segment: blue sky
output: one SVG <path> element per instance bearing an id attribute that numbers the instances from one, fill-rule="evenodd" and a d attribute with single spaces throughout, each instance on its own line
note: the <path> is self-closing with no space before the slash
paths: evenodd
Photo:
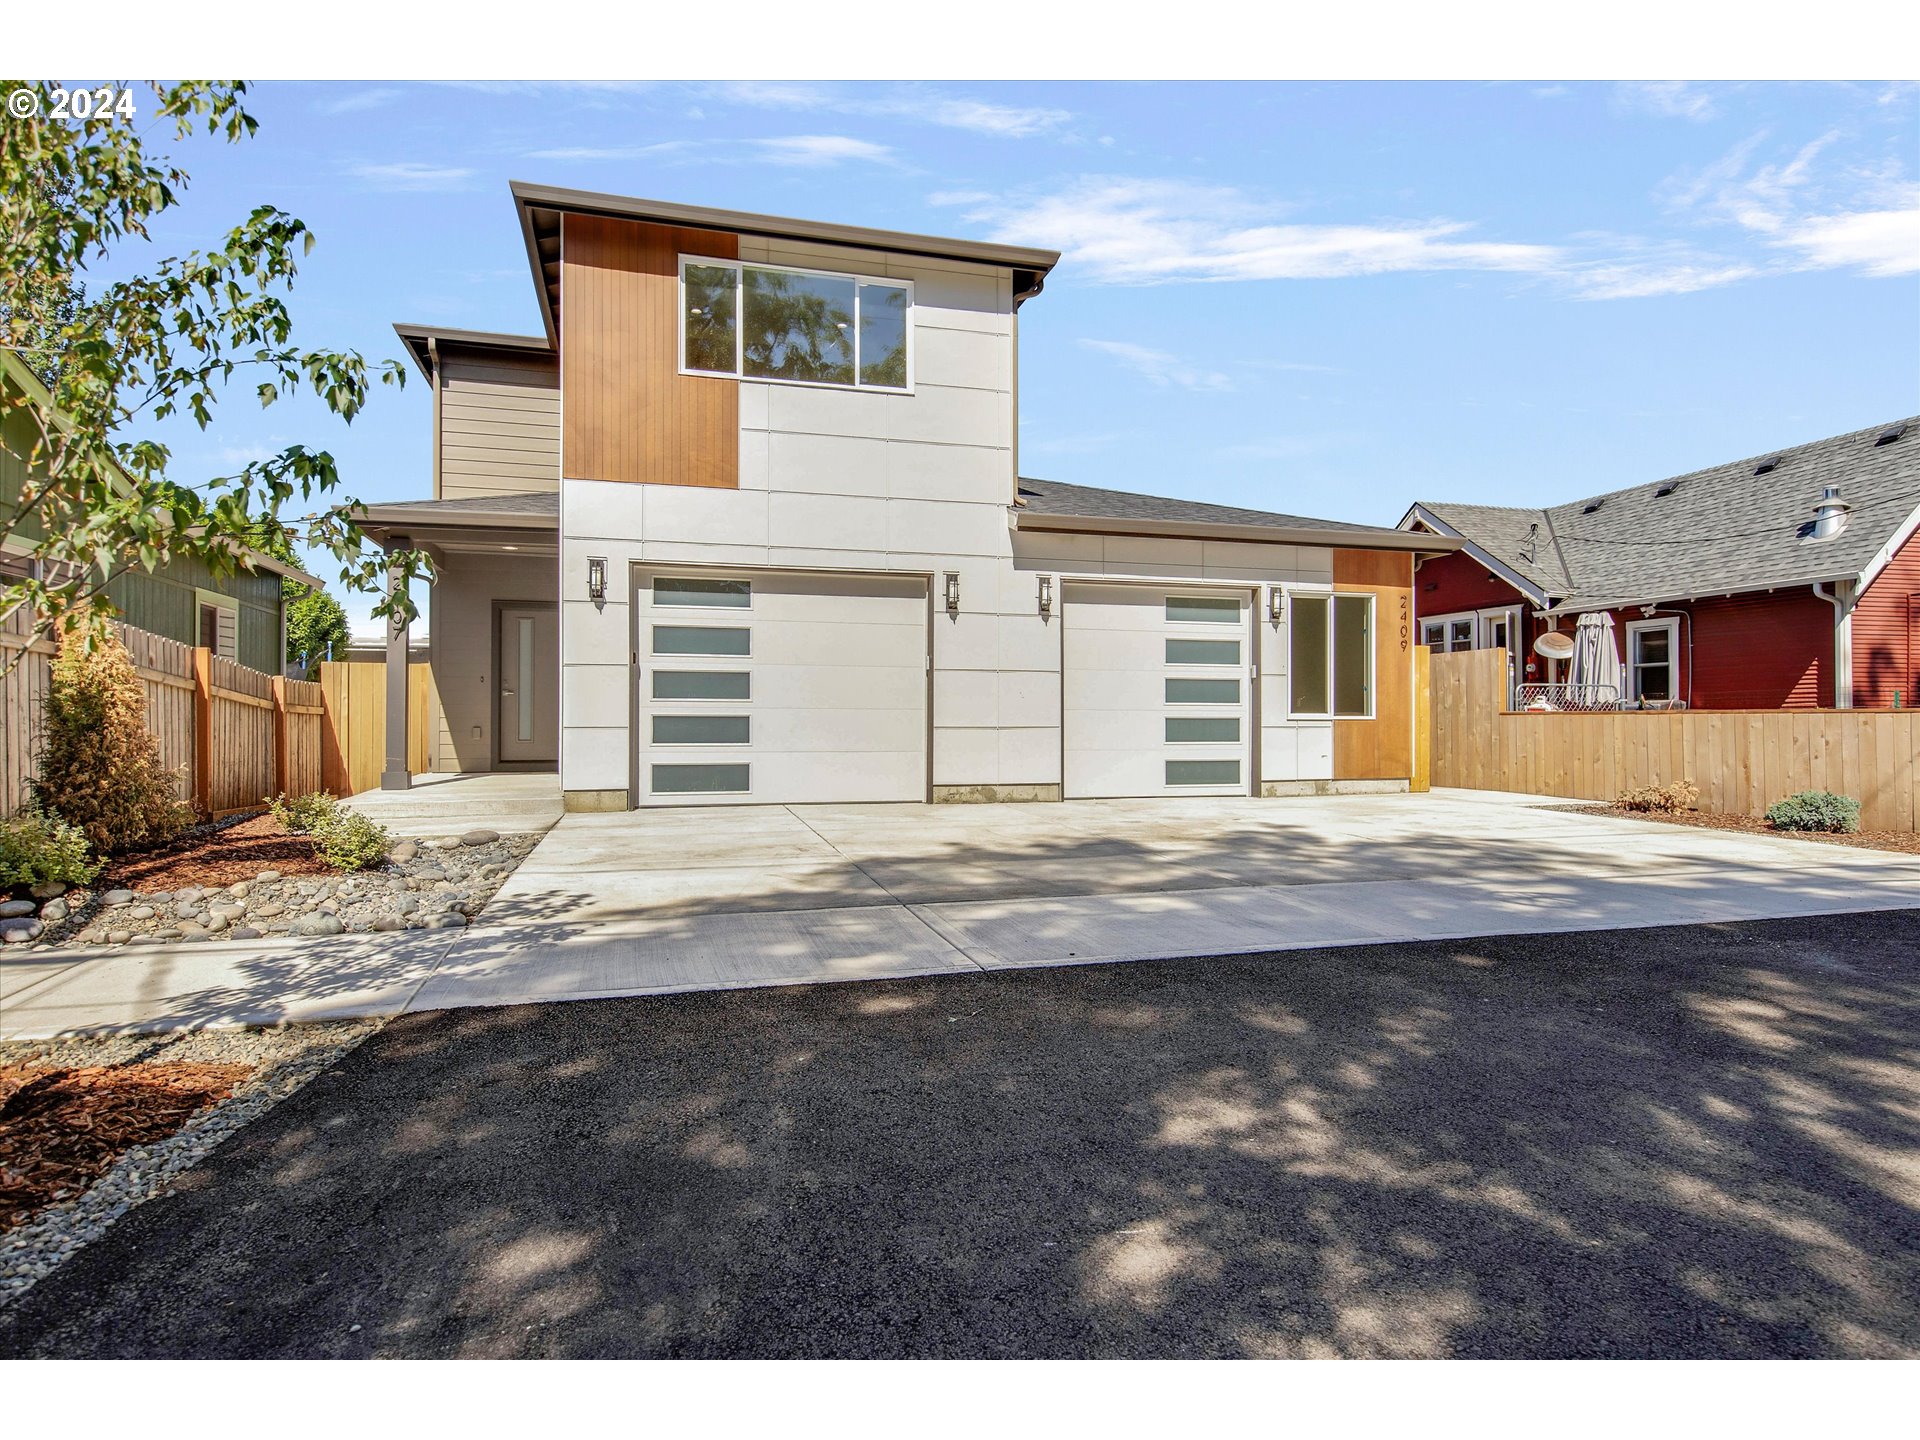
<path id="1" fill-rule="evenodd" d="M 194 177 L 183 207 L 155 239 L 167 249 L 208 242 L 256 203 L 273 203 L 305 219 L 320 239 L 294 290 L 301 341 L 397 357 L 393 320 L 522 332 L 538 330 L 534 291 L 505 182 L 511 178 L 803 217 L 1048 246 L 1065 258 L 1022 320 L 1022 468 L 1035 476 L 1373 523 L 1393 524 L 1413 499 L 1545 504 L 1854 429 L 1920 409 L 1920 87 L 1876 84 L 1311 83 L 459 85 L 263 83 L 250 96 L 260 135 L 236 147 L 195 141 L 174 150 Z M 172 430 L 177 479 L 208 475 L 293 441 L 331 448 L 359 499 L 423 498 L 429 491 L 430 396 L 417 378 L 402 393 L 384 389 L 350 429 L 306 404 L 261 410 L 244 388 L 225 401 L 208 433 Z"/>

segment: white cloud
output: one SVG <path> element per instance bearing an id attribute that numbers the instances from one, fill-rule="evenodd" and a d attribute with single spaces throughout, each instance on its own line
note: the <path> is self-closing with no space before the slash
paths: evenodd
<path id="1" fill-rule="evenodd" d="M 1070 112 L 1042 107 L 1005 105 L 919 86 L 893 88 L 877 94 L 865 89 L 850 92 L 819 85 L 772 82 L 735 82 L 716 87 L 716 94 L 729 102 L 762 108 L 815 110 L 909 120 L 1006 138 L 1024 138 L 1059 129 L 1072 119 Z"/>
<path id="2" fill-rule="evenodd" d="M 1692 83 L 1684 81 L 1641 81 L 1622 83 L 1615 92 L 1622 108 L 1666 118 L 1679 118 L 1700 122 L 1714 119 L 1719 112 L 1712 96 Z"/>
<path id="3" fill-rule="evenodd" d="M 1106 354 L 1160 388 L 1176 387 L 1206 391 L 1227 391 L 1234 388 L 1231 379 L 1225 374 L 1200 369 L 1171 354 L 1129 342 L 1091 339 L 1082 339 L 1078 342 L 1082 347 Z"/>
<path id="4" fill-rule="evenodd" d="M 445 191 L 465 188 L 476 172 L 464 167 L 441 167 L 418 162 L 396 162 L 384 164 L 363 164 L 352 167 L 352 173 L 376 189 L 400 191 Z"/>
<path id="5" fill-rule="evenodd" d="M 896 164 L 891 147 L 846 136 L 830 135 L 800 135 L 750 141 L 768 163 L 798 166 L 815 166 L 832 165 L 847 161 L 887 164 Z"/>
<path id="6" fill-rule="evenodd" d="M 1666 197 L 1676 211 L 1708 222 L 1734 225 L 1759 239 L 1792 269 L 1852 269 L 1879 278 L 1920 271 L 1920 184 L 1901 179 L 1893 169 L 1868 170 L 1843 166 L 1825 175 L 1815 163 L 1840 137 L 1831 131 L 1801 146 L 1790 158 L 1756 165 L 1752 162 L 1766 134 L 1750 136 L 1696 175 L 1680 177 L 1666 186 Z"/>
<path id="7" fill-rule="evenodd" d="M 321 114 L 338 115 L 381 108 L 400 100 L 403 92 L 397 88 L 381 87 L 377 88 L 356 90 L 319 103 L 314 108 Z"/>
<path id="8" fill-rule="evenodd" d="M 637 146 L 598 146 L 558 147 L 527 152 L 527 157 L 533 159 L 569 162 L 622 161 L 657 158 L 697 148 L 695 141 L 667 141 Z"/>
<path id="9" fill-rule="evenodd" d="M 1256 204 L 1232 189 L 1177 182 L 1088 176 L 1067 186 L 1003 202 L 970 204 L 967 218 L 988 225 L 999 242 L 1065 248 L 1077 270 L 1101 282 L 1131 284 L 1202 281 L 1329 278 L 1396 272 L 1464 269 L 1532 273 L 1551 272 L 1563 262 L 1558 247 L 1465 239 L 1469 224 L 1445 220 L 1398 221 L 1370 224 L 1280 224 L 1277 206 Z"/>
<path id="10" fill-rule="evenodd" d="M 1563 98 L 1571 94 L 1570 86 L 1562 84 L 1551 84 L 1532 88 L 1530 93 L 1536 98 L 1545 99 Z"/>

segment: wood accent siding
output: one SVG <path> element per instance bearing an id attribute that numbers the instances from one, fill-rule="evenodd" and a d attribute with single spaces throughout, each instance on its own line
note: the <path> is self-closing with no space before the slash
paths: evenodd
<path id="1" fill-rule="evenodd" d="M 563 220 L 561 315 L 563 414 L 563 473 L 569 478 L 737 489 L 739 480 L 738 380 L 680 375 L 678 257 L 682 252 L 737 258 L 737 238 L 729 235 L 569 213 Z"/>
<path id="2" fill-rule="evenodd" d="M 1497 790 L 1608 801 L 1633 788 L 1689 779 L 1699 787 L 1701 810 L 1758 816 L 1772 803 L 1800 791 L 1825 788 L 1862 801 L 1862 828 L 1912 832 L 1920 813 L 1920 711 L 1784 710 L 1557 713 L 1518 713 L 1505 710 L 1504 658 L 1494 650 L 1432 656 L 1433 785 Z"/>
<path id="3" fill-rule="evenodd" d="M 1852 612 L 1853 704 L 1855 708 L 1891 708 L 1897 690 L 1902 708 L 1920 708 L 1920 534 L 1908 537 L 1889 563 L 1862 592 Z"/>
<path id="4" fill-rule="evenodd" d="M 552 356 L 528 358 L 442 346 L 440 353 L 439 427 L 436 499 L 461 499 L 557 490 L 560 475 L 561 407 L 558 359 Z"/>
<path id="5" fill-rule="evenodd" d="M 1332 556 L 1335 593 L 1370 593 L 1374 595 L 1374 718 L 1367 720 L 1333 720 L 1333 779 L 1409 779 L 1414 774 L 1413 651 L 1418 642 L 1413 612 L 1413 556 L 1405 552 L 1335 549 Z"/>

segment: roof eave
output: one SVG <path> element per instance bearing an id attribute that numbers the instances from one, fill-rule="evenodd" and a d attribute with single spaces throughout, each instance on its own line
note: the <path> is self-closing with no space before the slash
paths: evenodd
<path id="1" fill-rule="evenodd" d="M 1166 521 L 1128 517 L 1070 515 L 1036 511 L 1023 507 L 1013 510 L 1016 529 L 1028 531 L 1110 534 L 1149 537 L 1215 539 L 1334 548 L 1361 548 L 1438 555 L 1460 549 L 1460 542 L 1446 537 L 1359 527 L 1284 527 L 1230 522 Z"/>
<path id="2" fill-rule="evenodd" d="M 1549 606 L 1551 593 L 1436 515 L 1420 502 L 1416 502 L 1398 524 L 1403 532 L 1416 523 L 1431 526 L 1435 533 L 1456 539 L 1460 542 L 1454 549 L 1463 551 L 1489 571 L 1503 579 L 1537 607 Z"/>

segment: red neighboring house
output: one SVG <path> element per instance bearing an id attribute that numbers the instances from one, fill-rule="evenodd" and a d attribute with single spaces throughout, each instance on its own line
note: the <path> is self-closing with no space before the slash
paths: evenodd
<path id="1" fill-rule="evenodd" d="M 1545 630 L 1571 632 L 1580 614 L 1602 611 L 1612 616 L 1625 674 L 1624 703 L 1652 708 L 1680 705 L 1707 709 L 1886 708 L 1920 703 L 1920 416 L 1782 451 L 1540 510 L 1431 502 L 1415 503 L 1399 528 L 1460 538 L 1462 550 L 1422 562 L 1416 574 L 1416 610 L 1424 643 L 1439 651 L 1504 647 L 1515 657 L 1515 685 L 1564 683 L 1565 664 L 1542 657 L 1534 643 Z"/>

